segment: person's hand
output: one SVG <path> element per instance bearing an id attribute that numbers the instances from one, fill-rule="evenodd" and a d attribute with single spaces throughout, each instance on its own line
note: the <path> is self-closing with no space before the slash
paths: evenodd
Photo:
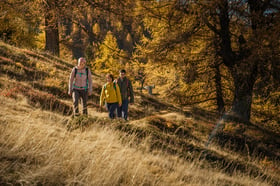
<path id="1" fill-rule="evenodd" d="M 99 112 L 103 112 L 102 106 L 100 105 L 98 109 Z"/>
<path id="2" fill-rule="evenodd" d="M 92 94 L 92 92 L 88 92 L 88 95 L 91 96 Z"/>
<path id="3" fill-rule="evenodd" d="M 123 104 L 119 104 L 119 107 L 123 106 L 121 105 Z"/>
<path id="4" fill-rule="evenodd" d="M 68 95 L 71 96 L 72 96 L 72 91 L 68 92 Z"/>

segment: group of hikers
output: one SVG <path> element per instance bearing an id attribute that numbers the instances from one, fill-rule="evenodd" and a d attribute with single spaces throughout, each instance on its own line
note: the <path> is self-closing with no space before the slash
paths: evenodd
<path id="1" fill-rule="evenodd" d="M 106 74 L 106 83 L 102 87 L 100 98 L 100 109 L 101 111 L 105 103 L 106 108 L 111 119 L 118 117 L 127 120 L 128 116 L 128 104 L 134 104 L 134 96 L 132 84 L 130 80 L 126 76 L 126 72 L 123 68 L 119 72 L 119 77 L 115 80 L 112 74 Z M 92 77 L 90 69 L 86 65 L 86 59 L 82 57 L 78 59 L 78 64 L 72 69 L 69 80 L 69 89 L 68 93 L 73 99 L 73 106 L 74 116 L 79 116 L 79 100 L 81 99 L 82 106 L 84 115 L 88 115 L 87 108 L 87 102 L 88 98 L 92 93 Z"/>

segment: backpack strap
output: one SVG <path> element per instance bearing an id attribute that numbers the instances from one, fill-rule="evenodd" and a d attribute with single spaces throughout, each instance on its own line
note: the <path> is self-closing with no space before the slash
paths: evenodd
<path id="1" fill-rule="evenodd" d="M 113 82 L 113 86 L 116 91 L 116 82 Z"/>
<path id="2" fill-rule="evenodd" d="M 113 82 L 113 86 L 116 91 L 116 84 L 117 83 Z M 106 89 L 107 82 L 104 86 L 104 89 Z"/>
<path id="3" fill-rule="evenodd" d="M 86 67 L 85 71 L 86 69 L 87 80 L 88 78 L 88 67 Z"/>
<path id="4" fill-rule="evenodd" d="M 88 79 L 88 68 L 87 66 L 85 70 L 86 70 L 87 81 L 86 85 L 86 89 L 84 90 L 87 90 L 89 82 Z"/>
<path id="5" fill-rule="evenodd" d="M 88 67 L 85 68 L 86 72 L 87 78 L 88 80 Z M 73 77 L 76 77 L 77 71 L 78 70 L 75 66 L 75 76 Z M 79 73 L 81 77 L 81 74 L 83 74 L 83 73 Z"/>
<path id="6" fill-rule="evenodd" d="M 74 77 L 76 77 L 77 71 L 78 70 L 75 66 L 75 72 Z"/>

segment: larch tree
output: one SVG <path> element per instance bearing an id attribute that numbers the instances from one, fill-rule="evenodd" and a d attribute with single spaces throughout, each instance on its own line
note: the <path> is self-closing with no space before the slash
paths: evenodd
<path id="1" fill-rule="evenodd" d="M 17 46 L 24 47 L 32 48 L 36 47 L 36 36 L 39 31 L 40 19 L 33 15 L 38 15 L 36 11 L 36 7 L 34 6 L 33 1 L 21 0 L 2 0 L 0 3 L 0 37 L 3 41 L 8 42 Z"/>
<path id="2" fill-rule="evenodd" d="M 218 0 L 211 3 L 211 5 L 206 3 L 201 6 L 205 14 L 203 17 L 204 22 L 210 30 L 219 36 L 219 54 L 222 58 L 222 62 L 229 70 L 233 79 L 234 85 L 234 96 L 231 109 L 228 114 L 244 121 L 249 121 L 251 116 L 251 107 L 253 96 L 253 90 L 255 83 L 258 78 L 262 78 L 262 74 L 260 73 L 263 69 L 262 67 L 270 64 L 273 62 L 272 58 L 267 58 L 266 56 L 267 52 L 271 53 L 270 47 L 275 44 L 279 46 L 279 42 L 280 37 L 279 33 L 274 28 L 279 22 L 279 11 L 280 1 L 270 0 L 263 1 L 259 0 L 237 1 Z M 268 38 L 271 33 L 271 29 L 276 31 L 273 33 L 275 41 Z M 279 55 L 279 48 L 278 48 L 277 55 Z M 272 14 L 276 14 L 273 17 Z"/>
<path id="3" fill-rule="evenodd" d="M 99 49 L 97 54 L 96 59 L 94 62 L 93 67 L 97 70 L 104 73 L 109 73 L 109 72 L 113 73 L 117 73 L 121 68 L 124 68 L 125 64 L 123 61 L 123 56 L 124 58 L 123 52 L 119 49 L 116 38 L 115 38 L 113 34 L 109 31 L 106 36 L 103 42 L 100 44 Z"/>
<path id="4" fill-rule="evenodd" d="M 208 64 L 208 70 L 212 66 L 218 71 L 221 65 L 225 67 L 229 73 L 233 81 L 233 98 L 231 108 L 226 114 L 242 121 L 249 121 L 251 116 L 251 108 L 253 96 L 254 86 L 257 80 L 262 78 L 264 73 L 261 71 L 274 71 L 270 66 L 275 64 L 275 60 L 279 59 L 279 43 L 280 37 L 278 29 L 279 27 L 279 1 L 275 0 L 250 0 L 246 1 L 242 0 L 224 0 L 206 1 L 202 0 L 188 1 L 175 0 L 173 1 L 146 1 L 142 3 L 143 10 L 148 14 L 146 24 L 152 34 L 152 38 L 150 41 L 146 51 L 155 56 L 155 61 L 174 61 L 182 66 L 184 61 L 191 62 L 190 57 L 198 56 L 203 60 L 197 60 L 197 65 Z M 210 56 L 216 56 L 217 63 L 208 63 Z M 221 89 L 217 87 L 218 92 L 221 98 Z M 218 86 L 219 85 L 219 79 L 215 79 Z M 184 60 L 178 57 L 180 53 Z M 214 76 L 219 77 L 219 73 Z M 223 104 L 222 99 L 219 104 Z"/>

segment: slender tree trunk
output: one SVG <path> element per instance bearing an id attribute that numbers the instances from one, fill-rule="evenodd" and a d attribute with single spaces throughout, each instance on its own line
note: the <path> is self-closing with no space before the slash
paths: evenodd
<path id="1" fill-rule="evenodd" d="M 59 56 L 59 34 L 57 17 L 55 9 L 56 7 L 56 1 L 54 0 L 48 0 L 46 1 L 45 10 L 45 37 L 46 41 L 45 46 L 45 50 L 50 52 L 54 55 Z"/>
<path id="2" fill-rule="evenodd" d="M 46 16 L 45 21 L 46 30 L 45 28 L 46 35 L 45 33 L 46 37 L 45 50 L 50 52 L 54 55 L 59 56 L 60 49 L 59 48 L 59 38 L 58 23 L 54 23 L 50 22 L 50 21 Z"/>
<path id="3" fill-rule="evenodd" d="M 62 24 L 63 24 L 63 28 L 61 32 L 61 37 L 63 37 L 63 39 L 66 37 L 71 35 L 72 29 L 72 20 L 69 18 L 64 18 Z"/>
<path id="4" fill-rule="evenodd" d="M 72 54 L 75 59 L 77 59 L 84 56 L 84 51 L 83 53 L 84 49 L 82 39 L 81 28 L 78 26 L 76 26 L 76 30 L 75 28 L 73 35 L 72 36 Z"/>
<path id="5" fill-rule="evenodd" d="M 142 94 L 142 90 L 144 89 L 144 86 L 145 78 L 141 80 L 141 87 L 140 91 Z"/>

